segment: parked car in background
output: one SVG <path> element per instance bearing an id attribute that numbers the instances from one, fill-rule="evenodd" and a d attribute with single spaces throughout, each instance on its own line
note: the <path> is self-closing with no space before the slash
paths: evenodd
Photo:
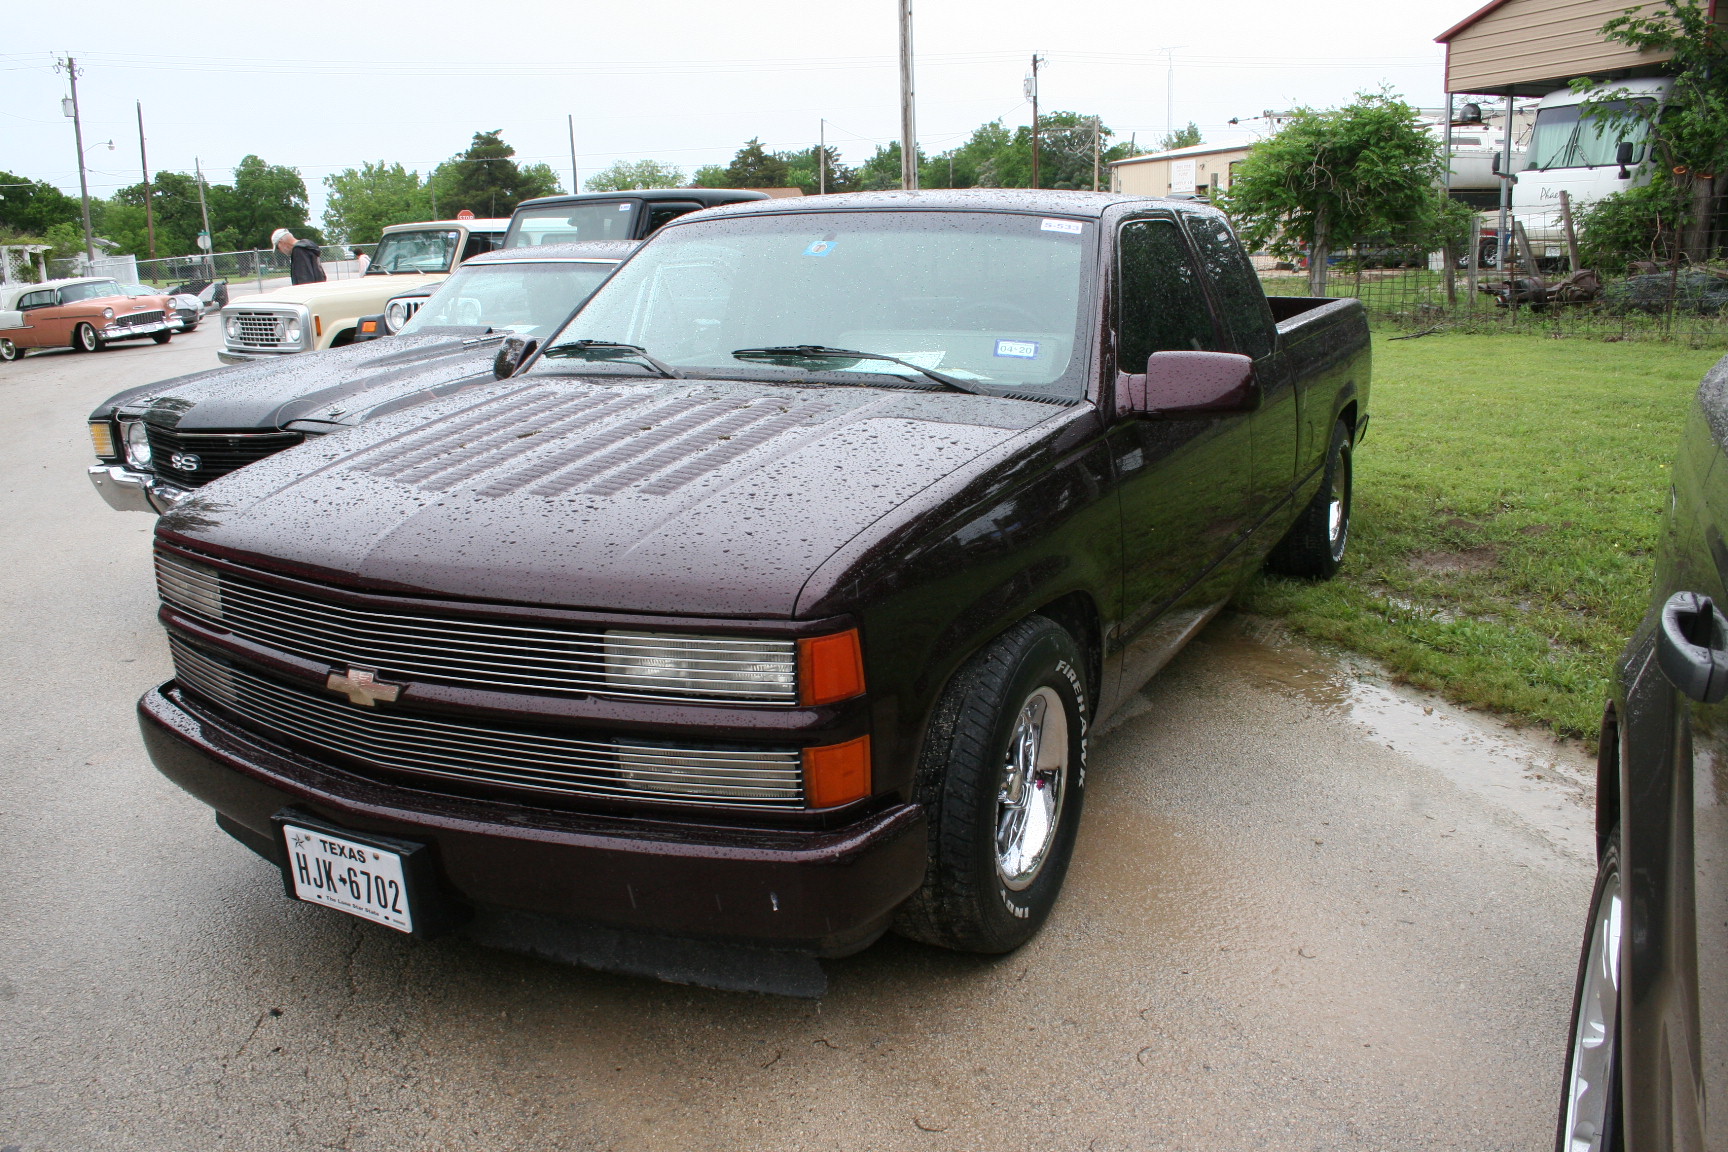
<path id="1" fill-rule="evenodd" d="M 1728 386 L 1728 358 L 1706 375 L 1682 435 L 1648 609 L 1617 665 L 1599 746 L 1596 827 L 1599 868 L 1580 959 L 1557 1142 L 1558 1152 L 1712 1152 L 1728 1147 L 1728 616 Z"/>
<path id="2" fill-rule="evenodd" d="M 206 313 L 218 311 L 229 303 L 228 281 L 222 277 L 215 279 L 193 279 L 169 288 L 172 293 L 190 295 L 198 298 Z"/>
<path id="3" fill-rule="evenodd" d="M 949 949 L 1005 953 L 1033 936 L 1056 900 L 1080 823 L 1088 728 L 1134 694 L 1262 564 L 1315 579 L 1337 571 L 1349 538 L 1353 452 L 1369 420 L 1369 333 L 1360 301 L 1267 297 L 1222 213 L 1193 203 L 1087 192 L 959 190 L 740 203 L 673 220 L 517 368 L 520 336 L 500 349 L 500 380 L 263 461 L 185 500 L 157 523 L 157 566 L 176 677 L 140 701 L 144 739 L 161 772 L 216 809 L 219 826 L 282 868 L 290 894 L 418 935 L 460 926 L 490 944 L 678 980 L 812 993 L 823 983 L 815 957 L 855 953 L 889 928 Z"/>
<path id="4" fill-rule="evenodd" d="M 666 223 L 688 213 L 725 204 L 768 199 L 766 192 L 738 189 L 675 188 L 553 196 L 525 201 L 514 210 L 503 244 L 506 248 L 554 243 L 586 241 L 628 241 L 645 239 Z"/>
<path id="5" fill-rule="evenodd" d="M 189 332 L 195 330 L 204 315 L 205 309 L 199 296 L 135 284 L 120 284 L 122 291 L 131 298 L 161 298 L 165 300 L 167 318 L 172 329 L 176 332 Z"/>
<path id="6" fill-rule="evenodd" d="M 278 288 L 234 302 L 221 309 L 224 344 L 217 357 L 230 365 L 341 346 L 353 342 L 361 317 L 379 313 L 390 298 L 418 285 L 438 283 L 465 261 L 499 247 L 509 221 L 501 219 L 462 219 L 398 225 L 386 228 L 364 274 L 354 277 Z"/>
<path id="7" fill-rule="evenodd" d="M 175 332 L 168 319 L 168 302 L 166 296 L 129 296 L 113 278 L 83 277 L 20 285 L 0 285 L 0 361 L 10 361 L 31 348 L 66 347 L 93 353 L 115 342 L 148 338 L 160 344 L 168 343 Z"/>
<path id="8" fill-rule="evenodd" d="M 116 509 L 162 512 L 211 480 L 314 436 L 350 427 L 389 412 L 493 380 L 492 362 L 505 335 L 540 338 L 555 330 L 633 248 L 633 244 L 571 244 L 491 253 L 464 264 L 451 278 L 425 287 L 434 293 L 420 313 L 382 343 L 364 343 L 291 360 L 269 360 L 206 371 L 128 390 L 104 401 L 90 416 L 90 432 L 98 462 L 86 470 L 99 493 Z"/>

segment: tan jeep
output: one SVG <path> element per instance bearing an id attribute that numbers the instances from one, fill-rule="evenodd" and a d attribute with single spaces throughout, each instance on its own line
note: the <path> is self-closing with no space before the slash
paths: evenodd
<path id="1" fill-rule="evenodd" d="M 385 228 L 380 242 L 364 273 L 358 277 L 283 287 L 232 302 L 221 311 L 224 346 L 217 354 L 224 363 L 242 363 L 280 355 L 336 347 L 352 342 L 360 317 L 381 313 L 387 301 L 413 287 L 441 281 L 464 260 L 501 246 L 508 219 L 460 219 L 395 225 Z"/>

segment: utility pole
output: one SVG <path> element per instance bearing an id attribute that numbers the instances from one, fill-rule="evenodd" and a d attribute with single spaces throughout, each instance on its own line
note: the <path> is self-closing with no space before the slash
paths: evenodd
<path id="1" fill-rule="evenodd" d="M 68 73 L 71 97 L 63 103 L 63 112 L 74 120 L 75 142 L 78 153 L 78 167 L 81 196 L 83 229 L 87 259 L 94 262 L 93 236 L 90 215 L 89 198 L 76 85 L 78 73 L 74 58 L 68 56 L 62 61 L 57 62 L 56 71 L 63 70 Z"/>
<path id="2" fill-rule="evenodd" d="M 195 156 L 195 173 L 198 190 L 203 232 L 203 243 L 200 245 L 205 253 L 208 278 L 214 279 L 212 254 L 214 245 L 209 221 L 205 193 L 205 184 L 199 159 Z"/>
<path id="3" fill-rule="evenodd" d="M 825 141 L 825 119 L 819 121 L 819 154 L 818 158 L 819 178 L 819 195 L 826 195 L 826 173 L 827 161 Z"/>
<path id="4" fill-rule="evenodd" d="M 899 14 L 899 49 L 901 102 L 902 189 L 913 190 L 918 189 L 918 173 L 915 122 L 915 98 L 913 78 L 912 17 L 911 0 L 898 0 Z"/>
<path id="5" fill-rule="evenodd" d="M 1032 103 L 1032 130 L 1031 183 L 1033 188 L 1040 188 L 1040 148 L 1038 76 L 1039 69 L 1044 60 L 1039 54 L 1034 53 L 1031 60 L 1031 74 L 1026 83 L 1026 94 Z"/>
<path id="6" fill-rule="evenodd" d="M 579 181 L 576 150 L 574 138 L 573 114 L 569 114 L 567 118 L 569 127 L 569 136 L 572 177 L 572 185 L 571 189 L 572 195 L 581 191 Z"/>
<path id="7" fill-rule="evenodd" d="M 1094 145 L 1093 149 L 1094 157 L 1092 188 L 1094 192 L 1099 191 L 1101 168 L 1101 122 L 1099 117 L 1094 115 Z"/>
<path id="8" fill-rule="evenodd" d="M 143 175 L 144 203 L 146 214 L 149 258 L 156 259 L 156 245 L 154 233 L 151 180 L 147 158 L 141 107 L 141 101 L 137 101 L 137 108 L 141 167 Z"/>
<path id="9" fill-rule="evenodd" d="M 1174 77 L 1174 49 L 1167 50 L 1167 96 L 1166 100 L 1167 122 L 1166 140 L 1174 135 L 1173 93 Z"/>
<path id="10" fill-rule="evenodd" d="M 1497 255 L 1497 273 L 1509 279 L 1508 258 L 1511 249 L 1510 236 L 1510 222 L 1512 187 L 1515 177 L 1511 171 L 1514 128 L 1514 97 L 1508 94 L 1506 99 L 1503 143 L 1500 168 L 1500 197 L 1496 251 Z"/>

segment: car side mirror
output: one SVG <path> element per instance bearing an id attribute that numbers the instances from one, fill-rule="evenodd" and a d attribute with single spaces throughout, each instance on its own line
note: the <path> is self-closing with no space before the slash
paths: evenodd
<path id="1" fill-rule="evenodd" d="M 517 335 L 511 335 L 505 339 L 495 358 L 493 367 L 495 378 L 502 380 L 512 376 L 537 348 L 537 341 Z"/>
<path id="2" fill-rule="evenodd" d="M 1634 162 L 1636 151 L 1635 145 L 1630 141 L 1620 141 L 1617 146 L 1616 157 L 1616 163 L 1619 167 L 1618 178 L 1623 180 L 1632 178 L 1628 167 Z"/>
<path id="3" fill-rule="evenodd" d="M 1117 414 L 1156 418 L 1175 418 L 1245 412 L 1258 408 L 1259 392 L 1255 384 L 1252 358 L 1241 354 L 1201 351 L 1161 351 L 1149 356 L 1144 375 L 1119 374 L 1116 401 Z"/>

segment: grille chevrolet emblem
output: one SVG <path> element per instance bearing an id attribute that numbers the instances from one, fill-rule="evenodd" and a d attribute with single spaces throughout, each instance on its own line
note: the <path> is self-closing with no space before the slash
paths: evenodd
<path id="1" fill-rule="evenodd" d="M 344 694 L 356 705 L 371 707 L 378 701 L 395 702 L 399 697 L 402 686 L 378 681 L 374 672 L 366 669 L 350 668 L 344 673 L 332 672 L 327 679 L 327 689 Z"/>

